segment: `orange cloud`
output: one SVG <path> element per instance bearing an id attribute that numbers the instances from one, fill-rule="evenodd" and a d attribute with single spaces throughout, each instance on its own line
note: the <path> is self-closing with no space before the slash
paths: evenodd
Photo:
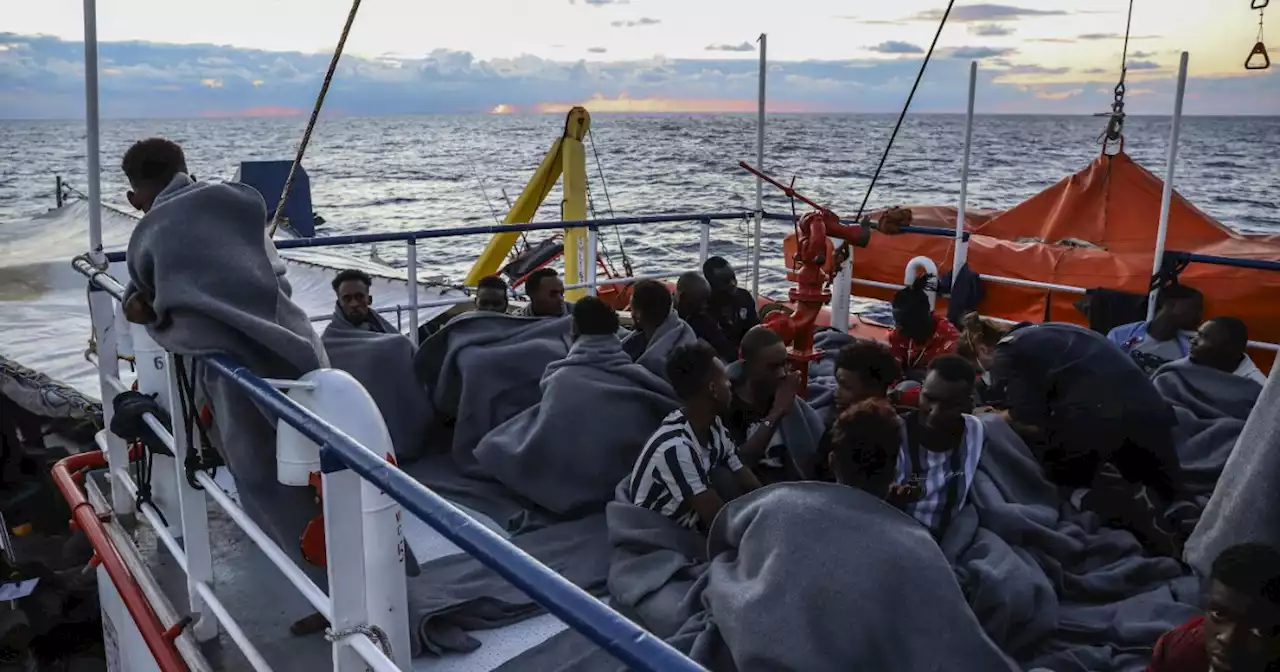
<path id="1" fill-rule="evenodd" d="M 756 100 L 732 99 L 684 99 L 657 97 L 633 98 L 623 94 L 615 98 L 607 98 L 597 93 L 590 100 L 573 103 L 544 102 L 536 104 L 533 109 L 540 113 L 564 114 L 574 106 L 582 106 L 592 113 L 743 113 L 756 112 L 758 104 Z M 766 106 L 770 113 L 792 113 L 822 111 L 819 107 L 810 104 L 781 101 L 769 101 Z"/>
<path id="2" fill-rule="evenodd" d="M 1038 91 L 1034 94 L 1037 99 L 1053 101 L 1060 101 L 1075 97 L 1084 93 L 1084 90 L 1078 88 L 1070 90 L 1053 92 L 1043 91 Z"/>
<path id="3" fill-rule="evenodd" d="M 307 112 L 298 108 L 267 106 L 228 111 L 224 110 L 211 110 L 201 113 L 201 117 L 218 118 L 257 117 L 280 117 L 301 116 Z"/>

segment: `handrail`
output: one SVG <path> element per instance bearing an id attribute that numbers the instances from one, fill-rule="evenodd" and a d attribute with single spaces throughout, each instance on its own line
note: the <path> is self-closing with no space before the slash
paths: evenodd
<path id="1" fill-rule="evenodd" d="M 940 227 L 907 225 L 898 227 L 897 231 L 902 234 L 912 234 L 951 238 L 955 238 L 955 232 L 951 229 Z M 764 212 L 763 219 L 774 221 L 783 221 L 794 222 L 799 217 L 787 214 Z M 859 224 L 857 220 L 847 219 L 841 219 L 840 223 L 851 226 Z M 966 231 L 963 236 L 965 241 L 969 240 L 970 232 Z M 754 213 L 746 213 L 749 215 Z"/>
<path id="2" fill-rule="evenodd" d="M 1176 262 L 1200 263 L 1223 266 L 1272 271 L 1280 271 L 1280 261 L 1239 258 L 1175 251 L 1166 251 L 1163 258 L 1166 263 L 1171 261 Z"/>

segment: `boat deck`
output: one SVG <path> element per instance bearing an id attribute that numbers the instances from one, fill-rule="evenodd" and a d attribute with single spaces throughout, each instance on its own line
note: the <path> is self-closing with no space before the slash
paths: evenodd
<path id="1" fill-rule="evenodd" d="M 319 671 L 332 670 L 332 649 L 322 633 L 296 637 L 289 631 L 290 624 L 316 611 L 249 538 L 217 505 L 210 501 L 208 515 L 216 594 L 273 669 Z M 482 644 L 473 653 L 416 657 L 413 669 L 434 672 L 480 672 L 497 668 L 568 627 L 549 613 L 498 629 L 468 633 Z M 147 569 L 172 608 L 171 614 L 187 614 L 185 574 L 148 524 L 129 524 L 127 532 L 140 552 L 136 560 Z M 421 564 L 462 551 L 413 516 L 403 516 L 405 538 Z M 217 639 L 198 645 L 212 671 L 231 672 L 254 669 L 222 628 Z M 106 473 L 99 473 L 89 480 L 90 501 L 101 511 L 108 510 Z M 507 536 L 495 522 L 483 515 L 458 505 L 469 514 L 503 536 Z M 219 478 L 225 489 L 234 497 L 233 485 Z"/>

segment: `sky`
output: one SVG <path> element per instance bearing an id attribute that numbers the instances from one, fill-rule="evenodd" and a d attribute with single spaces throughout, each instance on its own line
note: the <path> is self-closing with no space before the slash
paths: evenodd
<path id="1" fill-rule="evenodd" d="M 422 0 L 365 0 L 360 8 L 325 108 L 331 114 L 505 113 L 558 112 L 582 102 L 593 112 L 749 112 L 756 108 L 760 33 L 767 33 L 769 110 L 776 112 L 892 112 L 901 107 L 946 6 L 945 0 L 473 0 L 445 3 Z M 102 111 L 107 118 L 283 115 L 309 112 L 348 12 L 348 0 L 224 0 L 176 5 L 158 0 L 100 0 L 97 5 Z M 961 112 L 965 108 L 969 62 L 979 63 L 977 110 L 986 113 L 1089 113 L 1107 110 L 1120 72 L 1127 3 L 1123 0 L 1008 0 L 1008 4 L 956 1 L 912 109 L 921 112 Z M 1128 58 L 1127 113 L 1167 114 L 1172 108 L 1179 52 L 1191 50 L 1186 109 L 1191 114 L 1280 114 L 1280 68 L 1249 74 L 1242 65 L 1256 39 L 1258 15 L 1240 0 L 1135 0 Z M 83 28 L 82 0 L 41 0 L 5 14 L 0 26 L 0 118 L 75 118 L 83 115 Z"/>

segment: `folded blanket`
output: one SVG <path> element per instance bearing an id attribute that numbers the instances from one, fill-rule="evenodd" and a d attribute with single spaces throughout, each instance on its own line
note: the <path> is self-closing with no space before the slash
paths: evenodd
<path id="1" fill-rule="evenodd" d="M 475 448 L 474 457 L 481 471 L 536 504 L 558 515 L 600 507 L 613 498 L 615 485 L 630 473 L 647 439 L 679 403 L 669 384 L 626 356 L 616 336 L 581 336 L 573 344 L 565 358 L 547 366 L 541 384 L 541 401 L 487 433 Z"/>
<path id="2" fill-rule="evenodd" d="M 707 545 L 711 561 L 699 586 L 706 611 L 692 620 L 670 641 L 711 670 L 840 670 L 988 672 L 1016 669 L 985 634 L 958 589 L 949 565 L 928 532 L 907 516 L 867 492 L 834 484 L 807 482 L 770 485 L 729 503 L 712 525 Z"/>
<path id="3" fill-rule="evenodd" d="M 634 361 L 663 379 L 667 378 L 665 370 L 667 357 L 672 350 L 682 345 L 695 342 L 697 338 L 691 327 L 680 318 L 674 310 L 644 345 L 643 351 Z M 623 339 L 623 350 L 631 351 L 634 342 L 644 340 L 645 336 L 637 330 L 630 333 Z"/>
<path id="4" fill-rule="evenodd" d="M 408 606 L 414 634 L 412 643 L 415 657 L 424 653 L 438 655 L 448 651 L 466 652 L 475 650 L 480 644 L 466 632 L 497 628 L 524 620 L 543 613 L 544 609 L 525 594 L 467 554 L 456 554 L 426 563 L 418 577 L 408 579 Z M 584 590 L 597 595 L 604 591 L 609 552 L 603 513 L 574 521 L 557 524 L 513 538 L 513 544 Z"/>
<path id="5" fill-rule="evenodd" d="M 1076 511 L 1046 479 L 1031 451 L 998 415 L 982 415 L 986 437 L 983 456 L 966 504 L 940 543 L 977 618 L 994 641 L 1026 667 L 1041 667 L 1058 672 L 1144 669 L 1150 649 L 1159 635 L 1199 613 L 1194 604 L 1197 583 L 1175 559 L 1145 557 L 1138 541 L 1128 532 L 1102 527 L 1094 514 Z"/>
<path id="6" fill-rule="evenodd" d="M 415 371 L 420 383 L 427 388 L 435 413 L 454 421 L 452 451 L 460 467 L 467 473 L 478 473 L 472 453 L 482 437 L 495 427 L 538 402 L 541 397 L 540 382 L 547 365 L 566 356 L 570 345 L 570 317 L 549 319 L 516 317 L 497 313 L 476 311 L 457 316 L 421 345 L 415 359 Z"/>
<path id="7" fill-rule="evenodd" d="M 373 332 L 356 326 L 347 320 L 339 307 L 335 307 L 331 320 L 322 335 L 322 342 L 328 354 L 332 367 L 346 371 L 364 386 L 381 411 L 400 462 L 404 463 L 421 456 L 430 407 L 425 394 L 413 373 L 414 346 L 410 340 L 397 331 L 379 315 L 373 312 L 372 317 L 381 323 L 386 333 Z"/>
<path id="8" fill-rule="evenodd" d="M 1280 474 L 1280 366 L 1273 366 L 1270 376 L 1241 433 L 1236 447 L 1228 458 L 1215 490 L 1186 546 L 1185 558 L 1200 574 L 1206 576 L 1213 561 L 1223 550 L 1237 544 L 1252 542 L 1280 546 L 1280 489 L 1275 486 L 1276 474 Z"/>

